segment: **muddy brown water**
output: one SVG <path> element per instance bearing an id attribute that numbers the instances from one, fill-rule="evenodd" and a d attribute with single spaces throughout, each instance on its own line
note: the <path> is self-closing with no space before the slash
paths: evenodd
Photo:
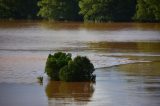
<path id="1" fill-rule="evenodd" d="M 57 22 L 33 21 L 0 21 L 0 106 L 52 106 L 73 106 L 77 105 L 82 106 L 159 106 L 160 104 L 160 32 L 160 23 L 105 23 L 95 24 L 91 23 Z M 71 82 L 49 81 L 47 77 L 44 73 L 44 70 L 46 59 L 49 53 L 53 53 L 57 51 L 62 51 L 72 53 L 73 57 L 77 55 L 87 55 L 93 63 L 96 69 L 94 73 L 96 74 L 96 83 L 86 82 Z M 41 76 L 45 77 L 42 85 L 37 82 L 37 76 Z"/>

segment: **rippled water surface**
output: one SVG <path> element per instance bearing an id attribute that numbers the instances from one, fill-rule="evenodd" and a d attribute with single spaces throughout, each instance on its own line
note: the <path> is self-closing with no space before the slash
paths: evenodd
<path id="1" fill-rule="evenodd" d="M 97 106 L 159 106 L 160 104 L 160 31 L 160 23 L 154 23 L 114 23 L 96 24 L 88 23 L 70 23 L 34 21 L 0 21 L 0 95 L 0 106 L 26 106 L 30 105 L 37 106 L 72 106 L 76 105 Z M 57 51 L 61 51 L 73 53 L 73 57 L 77 55 L 85 55 L 90 58 L 96 68 L 95 73 L 97 75 L 96 79 L 96 83 L 84 82 L 72 82 L 68 83 L 56 81 L 48 81 L 47 77 L 44 73 L 44 70 L 46 59 L 49 53 L 53 53 Z M 41 75 L 44 76 L 43 86 L 38 84 L 36 78 Z"/>

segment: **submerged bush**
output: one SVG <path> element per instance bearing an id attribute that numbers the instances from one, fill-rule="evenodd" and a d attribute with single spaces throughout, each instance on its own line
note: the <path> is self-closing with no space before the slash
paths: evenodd
<path id="1" fill-rule="evenodd" d="M 93 65 L 87 57 L 85 57 L 77 56 L 74 60 L 69 62 L 68 65 L 67 65 L 60 70 L 60 79 L 64 81 L 91 81 L 93 76 L 94 67 Z"/>
<path id="2" fill-rule="evenodd" d="M 95 70 L 93 65 L 87 57 L 79 56 L 75 57 L 72 61 L 71 54 L 61 53 L 63 52 L 58 52 L 53 55 L 49 54 L 46 64 L 45 71 L 50 78 L 54 80 L 71 81 L 95 81 L 95 75 L 93 75 L 94 70 Z"/>
<path id="3" fill-rule="evenodd" d="M 71 59 L 71 54 L 61 53 L 63 52 L 57 52 L 59 53 L 55 53 L 54 55 L 49 54 L 48 58 L 47 59 L 45 70 L 45 71 L 50 78 L 54 80 L 59 80 L 59 70 L 63 67 L 68 64 L 68 63 Z"/>

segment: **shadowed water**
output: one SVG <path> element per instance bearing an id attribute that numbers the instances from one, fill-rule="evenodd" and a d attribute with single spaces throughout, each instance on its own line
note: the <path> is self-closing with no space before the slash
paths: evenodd
<path id="1" fill-rule="evenodd" d="M 97 106 L 145 106 L 159 106 L 160 104 L 160 52 L 160 24 L 158 23 L 118 23 L 106 23 L 102 24 L 84 23 L 68 23 L 37 21 L 0 21 L 0 95 L 0 106 L 20 106 L 24 105 L 43 106 L 72 106 L 76 105 Z M 68 83 L 56 81 L 48 81 L 48 77 L 44 74 L 44 70 L 46 59 L 49 53 L 53 53 L 57 51 L 62 51 L 72 53 L 73 57 L 80 55 L 88 56 L 96 68 L 95 73 L 97 75 L 96 79 L 96 83 L 84 82 L 72 82 Z M 40 75 L 44 77 L 43 85 L 39 85 L 36 78 Z"/>

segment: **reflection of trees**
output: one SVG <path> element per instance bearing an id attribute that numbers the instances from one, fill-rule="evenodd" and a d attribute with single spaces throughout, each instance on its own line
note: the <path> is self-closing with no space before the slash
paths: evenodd
<path id="1" fill-rule="evenodd" d="M 119 69 L 129 75 L 142 76 L 149 78 L 152 77 L 160 76 L 160 70 L 159 72 L 160 66 L 160 62 L 146 62 L 144 63 L 138 63 L 130 64 L 122 65 L 118 66 Z"/>
<path id="2" fill-rule="evenodd" d="M 159 87 L 160 81 L 160 70 L 159 72 L 160 66 L 160 62 L 156 61 L 158 62 L 151 62 L 141 63 L 137 63 L 131 64 L 121 65 L 116 68 L 120 69 L 117 71 L 125 73 L 127 81 L 131 84 L 135 85 L 136 84 L 138 85 L 135 87 L 143 92 L 150 94 L 152 94 L 152 97 L 151 98 L 157 95 L 160 91 L 160 85 Z"/>
<path id="3" fill-rule="evenodd" d="M 131 51 L 136 52 L 155 52 L 159 53 L 160 51 L 160 43 L 158 42 L 91 42 L 87 44 L 89 45 L 88 46 L 92 49 L 96 49 L 101 50 L 112 51 L 110 52 L 114 51 L 129 52 L 133 52 Z"/>
<path id="4" fill-rule="evenodd" d="M 125 52 L 134 51 L 132 50 L 137 51 L 137 43 L 133 42 L 92 42 L 88 44 L 90 48 L 95 49 L 108 51 L 113 52 L 118 51 Z"/>
<path id="5" fill-rule="evenodd" d="M 61 30 L 65 29 L 70 30 L 75 30 L 80 28 L 80 23 L 68 22 L 70 23 L 65 22 L 67 23 L 61 22 L 50 22 L 46 21 L 48 22 L 44 21 L 40 23 L 41 26 L 47 28 L 48 29 Z"/>
<path id="6" fill-rule="evenodd" d="M 151 52 L 155 53 L 155 52 L 159 53 L 160 51 L 160 43 L 158 42 L 137 42 L 137 47 L 140 53 L 141 52 Z"/>
<path id="7" fill-rule="evenodd" d="M 94 92 L 94 88 L 93 83 L 87 82 L 65 82 L 55 81 L 51 81 L 47 84 L 46 89 L 46 94 L 49 99 L 49 105 L 62 105 L 67 103 L 68 104 L 72 104 L 76 103 L 76 105 L 79 104 L 83 105 L 87 103 L 90 99 L 92 96 Z M 51 101 L 55 101 L 56 102 L 51 102 Z"/>

